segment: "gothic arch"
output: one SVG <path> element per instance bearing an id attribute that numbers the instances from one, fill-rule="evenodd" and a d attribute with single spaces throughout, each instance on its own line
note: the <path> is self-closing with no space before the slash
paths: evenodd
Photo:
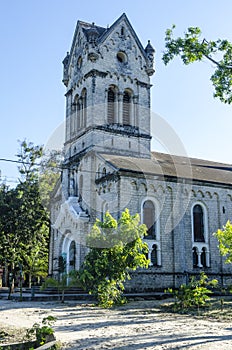
<path id="1" fill-rule="evenodd" d="M 210 267 L 209 256 L 209 244 L 208 223 L 208 219 L 207 208 L 203 203 L 198 201 L 193 204 L 191 210 L 192 232 L 192 240 L 193 262 L 193 267 Z"/>
<path id="2" fill-rule="evenodd" d="M 68 269 L 69 267 L 69 272 L 73 270 L 75 270 L 76 266 L 76 250 L 77 252 L 76 244 L 75 240 L 72 240 L 69 246 L 69 264 Z"/>
<path id="3" fill-rule="evenodd" d="M 205 194 L 205 196 L 211 199 L 212 199 L 212 195 L 210 191 L 206 191 Z"/>
<path id="4" fill-rule="evenodd" d="M 146 183 L 142 182 L 139 184 L 139 191 L 141 188 L 142 192 L 146 193 L 147 191 L 147 187 Z"/>
<path id="5" fill-rule="evenodd" d="M 107 52 L 109 51 L 108 45 L 104 45 L 103 48 L 103 58 L 104 56 L 104 51 Z"/>
<path id="6" fill-rule="evenodd" d="M 195 197 L 196 197 L 196 191 L 192 189 L 191 192 L 192 196 Z"/>
<path id="7" fill-rule="evenodd" d="M 209 238 L 208 233 L 208 214 L 206 206 L 201 202 L 198 201 L 193 203 L 191 210 L 192 226 L 192 242 L 203 242 L 208 243 Z"/>
<path id="8" fill-rule="evenodd" d="M 160 184 L 157 188 L 157 191 L 158 195 L 163 195 L 165 192 L 165 190 L 163 186 L 161 185 Z"/>
<path id="9" fill-rule="evenodd" d="M 155 198 L 151 197 L 145 197 L 141 204 L 141 219 L 142 223 L 146 224 L 148 228 L 148 236 L 145 236 L 144 239 L 148 246 L 148 258 L 150 261 L 150 266 L 161 266 L 161 253 L 160 230 L 160 226 L 159 207 L 159 203 Z"/>
<path id="10" fill-rule="evenodd" d="M 219 200 L 219 194 L 216 192 L 214 192 L 213 195 L 214 196 L 218 199 L 216 200 Z"/>
<path id="11" fill-rule="evenodd" d="M 142 200 L 141 207 L 141 222 L 146 224 L 145 220 L 150 221 L 148 222 L 152 224 L 152 227 L 149 223 L 151 230 L 148 226 L 148 231 L 149 229 L 154 232 L 155 232 L 155 238 L 156 240 L 160 240 L 160 208 L 159 203 L 157 199 L 153 197 L 146 197 Z M 154 217 L 150 217 L 151 214 Z"/>
<path id="12" fill-rule="evenodd" d="M 204 198 L 204 194 L 202 190 L 198 190 L 197 192 L 197 196 L 199 196 L 199 195 L 203 198 Z"/>
<path id="13" fill-rule="evenodd" d="M 138 186 L 137 182 L 135 181 L 131 181 L 131 183 L 132 189 L 136 191 L 137 192 L 139 187 Z"/>

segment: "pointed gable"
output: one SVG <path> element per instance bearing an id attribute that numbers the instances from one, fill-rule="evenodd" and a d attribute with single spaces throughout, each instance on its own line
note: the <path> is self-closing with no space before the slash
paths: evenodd
<path id="1" fill-rule="evenodd" d="M 127 27 L 132 36 L 136 43 L 139 49 L 145 60 L 147 59 L 147 56 L 145 51 L 137 35 L 129 21 L 128 18 L 124 12 L 109 28 L 102 33 L 101 37 L 99 37 L 99 43 L 101 43 L 105 42 L 110 35 L 111 34 L 113 33 L 116 28 L 123 25 Z"/>

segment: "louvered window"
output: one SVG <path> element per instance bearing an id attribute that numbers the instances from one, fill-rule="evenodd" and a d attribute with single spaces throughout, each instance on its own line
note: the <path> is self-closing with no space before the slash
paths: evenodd
<path id="1" fill-rule="evenodd" d="M 123 125 L 130 125 L 130 99 L 131 101 L 130 95 L 126 90 L 123 95 Z"/>
<path id="2" fill-rule="evenodd" d="M 108 91 L 108 112 L 107 110 L 108 118 L 108 123 L 111 124 L 115 122 L 115 93 L 111 87 Z"/>

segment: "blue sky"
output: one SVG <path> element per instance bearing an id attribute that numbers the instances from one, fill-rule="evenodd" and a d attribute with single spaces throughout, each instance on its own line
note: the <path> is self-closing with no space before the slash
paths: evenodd
<path id="1" fill-rule="evenodd" d="M 232 147 L 231 127 L 232 123 L 232 106 L 227 106 L 212 97 L 213 89 L 208 78 L 214 69 L 209 62 L 196 63 L 186 67 L 177 58 L 167 66 L 162 63 L 161 58 L 164 47 L 165 30 L 176 23 L 176 32 L 179 36 L 190 26 L 200 26 L 206 39 L 226 38 L 232 42 L 232 0 L 188 0 L 143 0 L 114 1 L 44 0 L 1 0 L 0 5 L 0 41 L 1 45 L 0 70 L 0 94 L 1 98 L 0 109 L 1 126 L 0 131 L 0 158 L 15 159 L 18 147 L 18 140 L 28 139 L 36 144 L 45 144 L 55 129 L 64 119 L 65 101 L 64 97 L 65 89 L 62 83 L 62 61 L 66 53 L 70 48 L 75 27 L 78 19 L 104 26 L 111 25 L 121 14 L 125 12 L 144 46 L 149 38 L 156 50 L 156 72 L 152 78 L 152 111 L 162 117 L 175 131 L 183 143 L 188 156 L 224 162 L 232 163 L 231 151 Z M 2 177 L 6 176 L 13 181 L 18 176 L 14 166 L 8 163 L 0 162 Z"/>

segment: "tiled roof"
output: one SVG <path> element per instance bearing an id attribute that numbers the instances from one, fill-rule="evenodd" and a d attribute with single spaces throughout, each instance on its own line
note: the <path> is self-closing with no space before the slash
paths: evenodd
<path id="1" fill-rule="evenodd" d="M 232 165 L 199 159 L 173 155 L 156 152 L 152 152 L 150 159 L 131 157 L 108 154 L 101 154 L 101 156 L 117 170 L 136 173 L 159 176 L 191 180 L 195 181 L 215 183 L 215 184 L 232 185 Z"/>

